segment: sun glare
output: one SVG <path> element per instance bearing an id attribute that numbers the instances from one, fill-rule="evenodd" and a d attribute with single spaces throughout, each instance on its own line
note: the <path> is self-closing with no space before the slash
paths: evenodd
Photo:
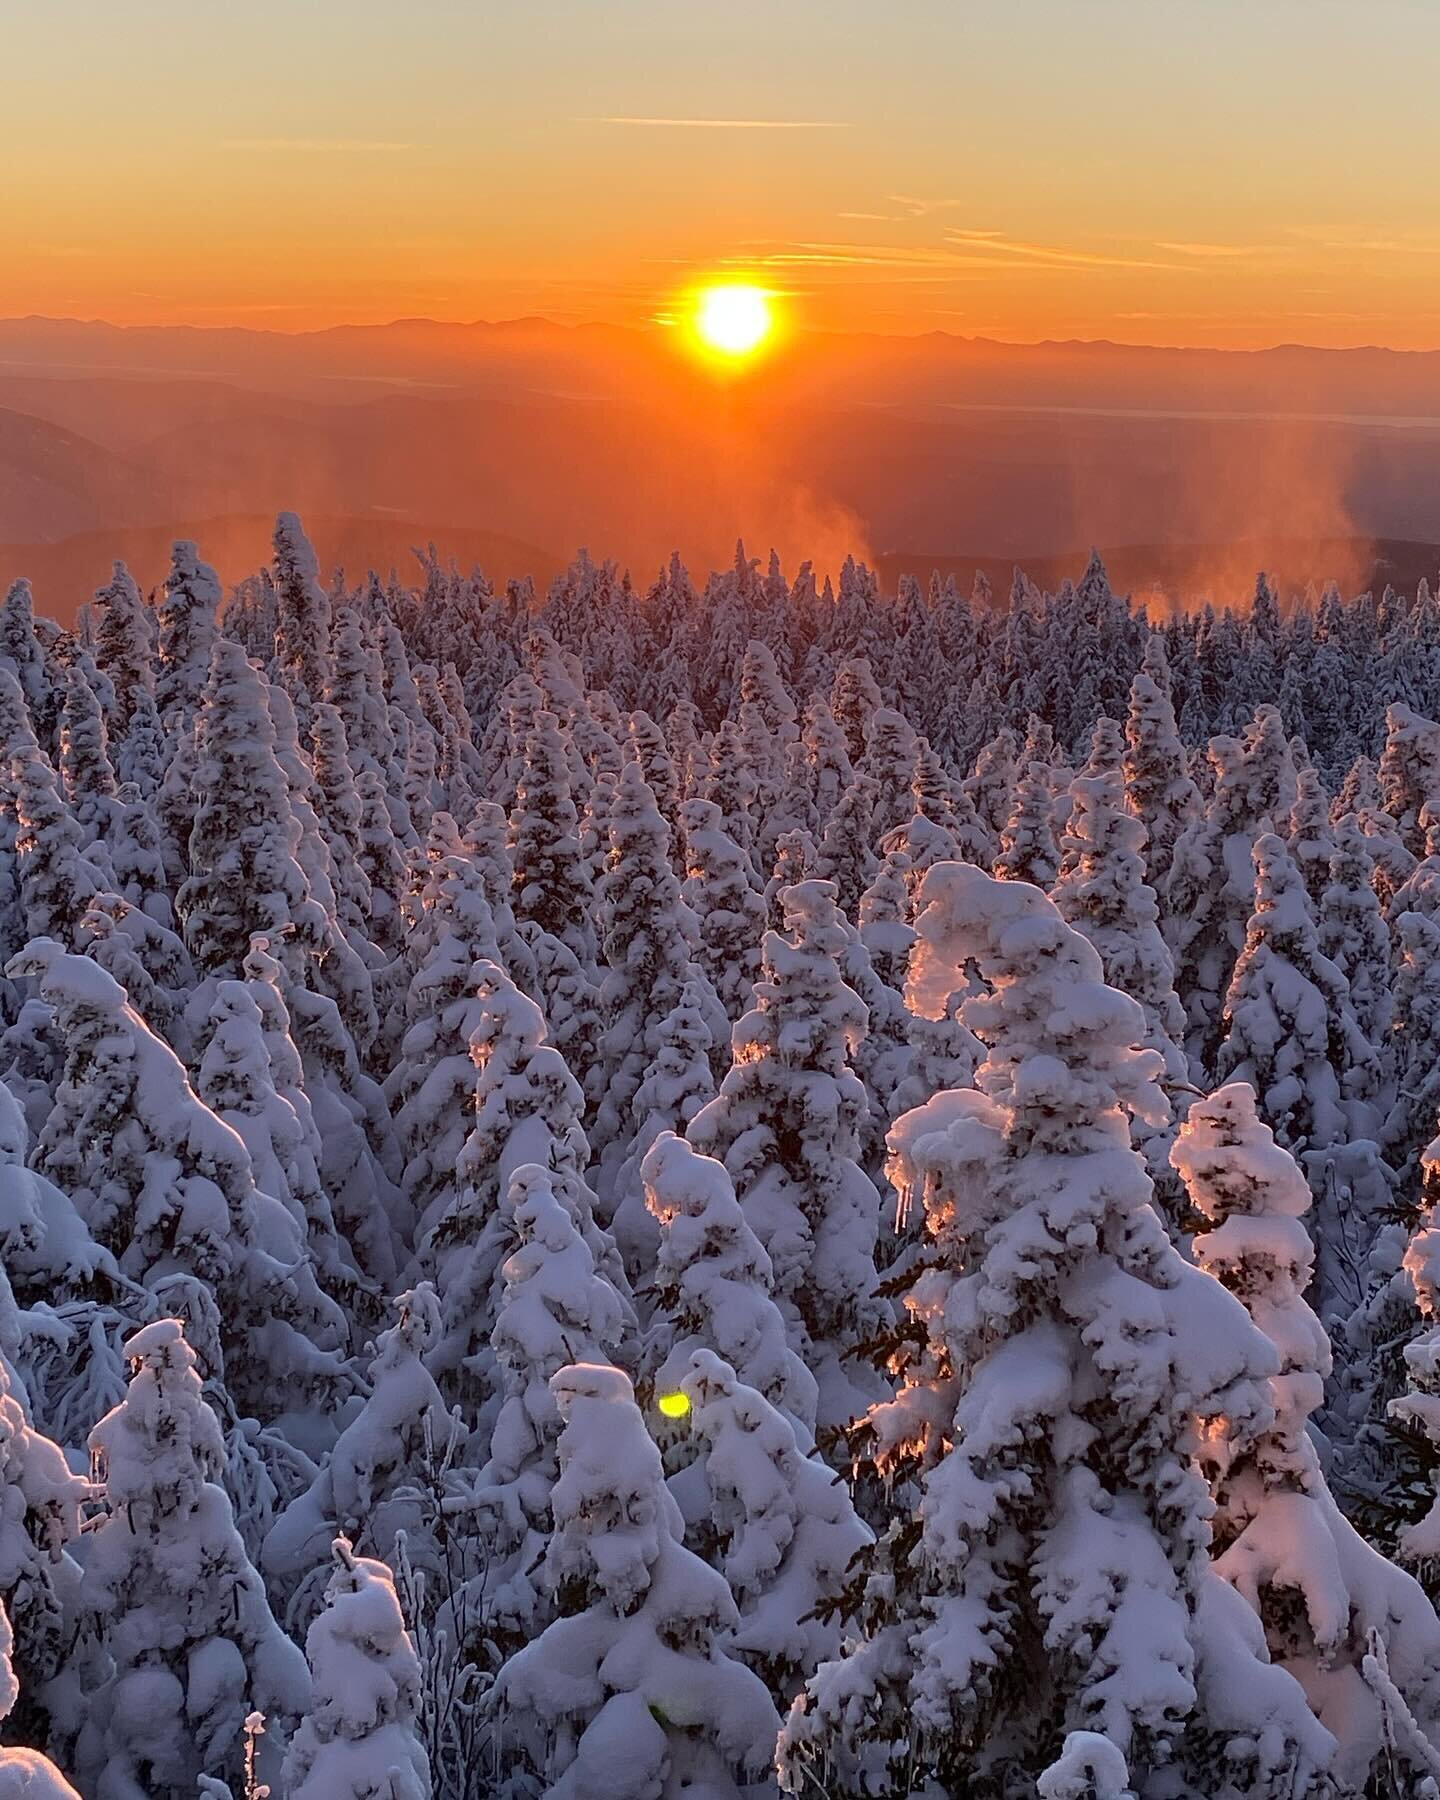
<path id="1" fill-rule="evenodd" d="M 697 299 L 694 320 L 696 333 L 704 346 L 715 354 L 736 358 L 748 356 L 762 347 L 774 328 L 774 320 L 768 293 L 760 287 L 737 283 L 717 285 L 702 290 Z"/>

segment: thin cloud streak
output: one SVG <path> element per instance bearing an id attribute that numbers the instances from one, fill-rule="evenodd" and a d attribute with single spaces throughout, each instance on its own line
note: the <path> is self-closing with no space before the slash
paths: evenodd
<path id="1" fill-rule="evenodd" d="M 630 116 L 600 116 L 577 121 L 583 123 L 636 127 L 736 130 L 844 130 L 852 128 L 849 122 L 822 120 L 693 118 Z"/>
<path id="2" fill-rule="evenodd" d="M 951 231 L 946 234 L 947 239 L 958 246 L 975 242 L 986 250 L 1014 257 L 1035 260 L 1047 266 L 1081 268 L 1089 267 L 1177 271 L 1183 269 L 1184 265 L 1137 258 L 1116 257 L 1046 245 L 1011 240 L 997 234 Z"/>
<path id="3" fill-rule="evenodd" d="M 730 258 L 768 267 L 805 266 L 917 268 L 949 269 L 959 272 L 981 269 L 1003 270 L 1015 274 L 1027 269 L 1038 272 L 1048 269 L 1080 272 L 1098 269 L 1131 269 L 1187 273 L 1189 265 L 1134 258 L 1115 257 L 1005 239 L 1001 234 L 951 232 L 944 247 L 933 248 L 801 240 L 777 244 L 756 243 L 757 256 Z"/>
<path id="4" fill-rule="evenodd" d="M 1294 245 L 1260 244 L 1232 244 L 1162 240 L 1156 242 L 1155 247 L 1173 253 L 1208 259 L 1224 259 L 1241 258 L 1252 255 L 1277 254 L 1288 254 L 1293 251 Z"/>
<path id="5" fill-rule="evenodd" d="M 912 217 L 922 217 L 937 211 L 950 209 L 966 204 L 963 200 L 956 198 L 926 199 L 898 194 L 885 196 L 892 204 L 900 207 Z"/>
<path id="6" fill-rule="evenodd" d="M 302 153 L 391 153 L 412 151 L 413 143 L 388 140 L 264 137 L 222 141 L 221 148 L 233 151 L 272 151 Z"/>

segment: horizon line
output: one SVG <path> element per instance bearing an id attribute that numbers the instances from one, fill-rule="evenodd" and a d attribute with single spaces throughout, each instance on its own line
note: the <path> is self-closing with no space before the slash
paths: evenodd
<path id="1" fill-rule="evenodd" d="M 462 330 L 499 330 L 522 325 L 538 325 L 557 332 L 609 331 L 641 336 L 657 335 L 670 328 L 649 318 L 626 322 L 597 318 L 566 321 L 536 311 L 492 317 L 444 317 L 427 314 L 398 314 L 370 321 L 336 320 L 327 324 L 292 327 L 241 322 L 197 323 L 181 319 L 122 322 L 94 314 L 29 313 L 0 313 L 0 327 L 31 325 L 80 326 L 119 332 L 180 332 L 211 335 L 237 334 L 298 339 L 345 331 L 385 331 L 416 324 Z M 874 339 L 895 342 L 941 339 L 954 344 L 985 345 L 1009 349 L 1079 348 L 1218 355 L 1229 357 L 1258 356 L 1293 350 L 1334 357 L 1376 352 L 1399 357 L 1440 355 L 1440 341 L 1428 346 L 1398 346 L 1372 340 L 1348 345 L 1324 345 L 1291 338 L 1252 346 L 1127 339 L 1110 336 L 1053 336 L 1013 339 L 983 332 L 968 334 L 933 325 L 902 332 L 817 325 L 796 327 L 796 335 L 816 339 Z"/>

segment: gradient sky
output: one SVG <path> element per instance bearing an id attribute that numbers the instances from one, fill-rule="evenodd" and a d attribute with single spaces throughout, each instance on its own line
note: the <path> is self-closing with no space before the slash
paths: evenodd
<path id="1" fill-rule="evenodd" d="M 1433 0 L 1003 0 L 377 0 L 68 0 L 46 7 L 9 0 L 0 13 L 6 145 L 0 176 L 0 314 L 39 312 L 137 322 L 237 323 L 286 329 L 406 316 L 646 321 L 710 271 L 744 271 L 785 292 L 796 323 L 827 327 L 1248 346 L 1284 341 L 1440 346 L 1440 194 L 1429 144 L 1427 72 L 1440 66 L 1440 5 Z"/>

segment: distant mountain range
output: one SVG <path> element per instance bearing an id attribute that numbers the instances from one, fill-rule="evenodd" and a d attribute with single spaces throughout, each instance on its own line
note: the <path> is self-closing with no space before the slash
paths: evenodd
<path id="1" fill-rule="evenodd" d="M 47 609 L 68 615 L 129 544 L 142 579 L 159 579 L 171 535 L 193 532 L 229 577 L 265 554 L 264 520 L 283 507 L 307 514 L 328 563 L 388 566 L 431 537 L 463 563 L 478 559 L 496 576 L 550 573 L 580 544 L 623 561 L 644 581 L 675 546 L 699 569 L 729 561 L 741 533 L 750 551 L 834 569 L 850 549 L 884 568 L 962 566 L 1067 568 L 1089 543 L 1119 547 L 1129 587 L 1249 589 L 1253 552 L 1279 548 L 1284 579 L 1368 580 L 1373 543 L 1425 560 L 1440 537 L 1440 352 L 1148 350 L 1110 344 L 1008 345 L 962 338 L 799 335 L 747 378 L 728 382 L 685 359 L 661 331 L 560 327 L 542 320 L 460 325 L 420 320 L 299 334 L 0 319 L 0 580 L 29 572 Z"/>

